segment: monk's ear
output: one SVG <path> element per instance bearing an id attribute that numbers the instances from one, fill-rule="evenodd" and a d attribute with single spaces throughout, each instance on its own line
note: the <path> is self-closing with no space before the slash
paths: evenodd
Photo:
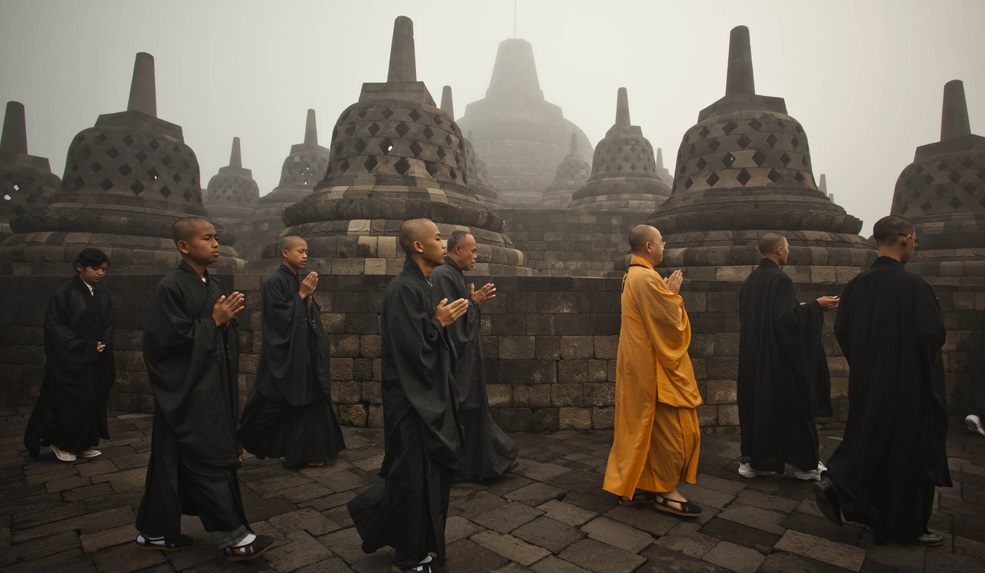
<path id="1" fill-rule="evenodd" d="M 422 253 L 424 252 L 424 248 L 422 242 L 420 241 L 414 241 L 413 243 L 413 247 L 415 251 L 415 252 Z"/>
<path id="2" fill-rule="evenodd" d="M 178 249 L 182 254 L 188 254 L 189 252 L 187 241 L 183 240 L 179 240 L 175 243 Z"/>

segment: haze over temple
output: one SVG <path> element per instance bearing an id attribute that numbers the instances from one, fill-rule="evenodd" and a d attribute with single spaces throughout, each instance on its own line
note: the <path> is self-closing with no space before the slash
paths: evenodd
<path id="1" fill-rule="evenodd" d="M 0 243 L 0 264 L 20 274 L 62 273 L 84 247 L 97 247 L 109 253 L 116 272 L 158 273 L 181 260 L 172 240 L 171 226 L 176 219 L 186 216 L 209 217 L 202 201 L 198 162 L 194 152 L 184 142 L 181 127 L 158 118 L 153 56 L 138 52 L 135 61 L 127 111 L 99 116 L 94 126 L 79 133 L 70 143 L 62 184 L 46 205 L 10 220 L 15 234 Z M 217 269 L 243 268 L 244 262 L 229 247 L 223 245 Z"/>
<path id="2" fill-rule="evenodd" d="M 546 101 L 540 88 L 531 43 L 515 38 L 503 41 L 499 46 L 493 71 L 485 98 L 468 104 L 464 116 L 457 120 L 462 129 L 473 134 L 472 145 L 488 166 L 490 183 L 499 191 L 499 201 L 505 208 L 540 207 L 543 190 L 554 180 L 555 170 L 570 149 L 570 139 L 572 132 L 578 136 L 578 150 L 587 160 L 591 158 L 592 145 L 581 129 L 563 117 L 560 107 Z"/>
<path id="3" fill-rule="evenodd" d="M 486 165 L 476 154 L 474 148 L 469 138 L 463 137 L 462 141 L 466 164 L 466 177 L 469 188 L 473 191 L 480 202 L 491 210 L 499 209 L 498 194 L 488 181 L 488 173 Z M 450 118 L 455 118 L 452 90 L 451 86 L 443 86 L 440 109 Z"/>
<path id="4" fill-rule="evenodd" d="M 571 202 L 571 194 L 583 186 L 591 174 L 592 166 L 578 151 L 578 135 L 573 133 L 571 137 L 571 146 L 569 154 L 564 158 L 557 168 L 554 180 L 543 192 L 542 205 L 546 208 L 566 208 Z"/>
<path id="5" fill-rule="evenodd" d="M 23 215 L 29 210 L 40 207 L 56 192 L 61 182 L 59 178 L 51 172 L 48 158 L 33 156 L 28 154 L 25 108 L 20 102 L 11 101 L 6 104 L 2 135 L 0 139 L 0 241 L 12 234 L 9 222 L 11 218 Z"/>

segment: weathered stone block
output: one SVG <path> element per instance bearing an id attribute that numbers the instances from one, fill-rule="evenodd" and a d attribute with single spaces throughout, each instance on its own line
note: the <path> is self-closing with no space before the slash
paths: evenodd
<path id="1" fill-rule="evenodd" d="M 704 394 L 704 401 L 709 404 L 735 403 L 737 401 L 736 384 L 735 380 L 708 380 L 706 384 L 706 391 Z"/>
<path id="2" fill-rule="evenodd" d="M 594 341 L 592 336 L 560 336 L 561 350 L 561 360 L 582 359 L 594 358 Z"/>
<path id="3" fill-rule="evenodd" d="M 536 345 L 534 336 L 500 336 L 498 339 L 498 356 L 500 360 L 518 360 L 533 359 L 535 356 Z"/>
<path id="4" fill-rule="evenodd" d="M 596 430 L 612 429 L 614 426 L 614 409 L 613 405 L 608 407 L 592 407 L 592 428 Z"/>
<path id="5" fill-rule="evenodd" d="M 583 407 L 581 408 L 573 408 L 563 407 L 559 409 L 559 430 L 587 430 L 592 428 L 592 408 Z"/>

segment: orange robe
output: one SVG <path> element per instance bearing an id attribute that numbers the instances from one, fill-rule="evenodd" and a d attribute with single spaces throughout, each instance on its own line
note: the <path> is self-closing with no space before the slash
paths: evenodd
<path id="1" fill-rule="evenodd" d="M 700 447 L 700 432 L 695 408 L 703 403 L 698 390 L 691 361 L 687 352 L 691 336 L 689 320 L 681 297 L 671 292 L 664 280 L 645 259 L 634 255 L 624 281 L 621 299 L 622 319 L 617 359 L 614 440 L 607 464 L 603 489 L 620 496 L 632 497 L 636 489 L 658 492 L 673 491 L 681 481 L 695 483 Z"/>

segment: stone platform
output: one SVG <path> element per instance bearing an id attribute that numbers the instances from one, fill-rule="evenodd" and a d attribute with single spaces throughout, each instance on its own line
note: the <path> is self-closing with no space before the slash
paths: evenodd
<path id="1" fill-rule="evenodd" d="M 686 521 L 646 508 L 624 508 L 600 488 L 611 439 L 611 431 L 558 434 L 512 434 L 520 448 L 521 463 L 512 476 L 483 485 L 467 484 L 454 486 L 447 528 L 448 572 L 614 573 L 680 571 L 758 573 L 796 571 L 922 572 L 981 571 L 985 553 L 985 439 L 954 427 L 947 442 L 954 487 L 939 489 L 930 528 L 944 533 L 945 544 L 937 548 L 873 544 L 871 531 L 849 524 L 839 529 L 820 516 L 808 483 L 785 477 L 746 479 L 737 476 L 738 437 L 720 434 L 704 435 L 698 483 L 680 489 L 705 509 L 700 519 Z M 114 414 L 110 420 L 111 440 L 101 445 L 103 456 L 70 464 L 57 462 L 48 450 L 38 460 L 28 459 L 21 442 L 28 409 L 0 409 L 0 570 L 7 572 L 213 572 L 354 572 L 389 571 L 390 550 L 364 555 L 344 504 L 371 482 L 383 456 L 381 430 L 344 428 L 349 449 L 326 467 L 293 471 L 276 461 L 247 458 L 240 473 L 245 509 L 257 532 L 275 536 L 275 546 L 253 563 L 226 564 L 196 519 L 184 517 L 183 530 L 194 537 L 195 544 L 178 552 L 138 551 L 133 547 L 135 512 L 141 496 L 150 443 L 151 416 L 143 414 Z M 822 459 L 828 458 L 841 433 L 823 432 Z"/>

